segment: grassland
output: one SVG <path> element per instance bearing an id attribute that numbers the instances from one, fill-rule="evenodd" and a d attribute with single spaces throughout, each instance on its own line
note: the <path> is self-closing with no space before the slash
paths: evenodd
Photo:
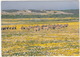
<path id="1" fill-rule="evenodd" d="M 2 55 L 5 56 L 79 56 L 79 24 L 78 20 L 79 22 L 78 18 L 74 17 L 75 18 L 69 17 L 65 18 L 25 18 L 19 19 L 21 18 L 17 19 L 2 19 L 2 27 L 8 27 L 6 26 L 10 27 L 15 26 L 18 28 L 15 30 L 2 30 Z M 22 26 L 31 26 L 40 25 L 40 26 L 44 24 L 68 24 L 69 26 L 65 28 L 57 29 L 52 29 L 46 30 L 36 31 L 38 32 L 31 30 L 32 31 L 22 30 L 19 28 Z"/>

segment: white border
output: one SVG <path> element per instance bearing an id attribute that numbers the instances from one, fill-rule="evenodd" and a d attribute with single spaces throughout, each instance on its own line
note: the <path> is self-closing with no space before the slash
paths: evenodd
<path id="1" fill-rule="evenodd" d="M 0 0 L 3 1 L 80 1 L 78 0 Z"/>
<path id="2" fill-rule="evenodd" d="M 79 1 L 79 57 L 80 55 L 80 0 Z"/>
<path id="3" fill-rule="evenodd" d="M 1 44 L 2 46 L 1 41 L 1 6 L 0 7 L 0 57 L 2 57 L 1 54 L 2 54 L 1 49 Z M 1 5 L 1 1 L 0 0 L 0 5 Z"/>

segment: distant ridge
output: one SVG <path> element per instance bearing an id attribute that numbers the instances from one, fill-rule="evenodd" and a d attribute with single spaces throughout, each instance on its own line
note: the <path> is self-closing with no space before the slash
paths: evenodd
<path id="1" fill-rule="evenodd" d="M 52 10 L 2 10 L 2 15 L 42 15 L 55 14 L 72 14 L 74 13 L 67 12 L 64 10 L 62 11 L 58 10 L 60 11 Z M 63 13 L 63 11 L 64 11 L 64 12 Z"/>

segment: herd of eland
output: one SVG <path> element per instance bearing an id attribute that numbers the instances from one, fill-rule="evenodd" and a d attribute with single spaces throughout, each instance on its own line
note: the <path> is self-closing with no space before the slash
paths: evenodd
<path id="1" fill-rule="evenodd" d="M 54 29 L 58 29 L 68 27 L 68 24 L 56 24 L 52 25 L 48 24 L 50 25 L 46 25 L 38 26 L 40 25 L 26 27 L 27 26 L 21 26 L 21 28 L 19 29 L 24 30 L 28 30 L 28 31 L 32 29 L 35 31 L 45 30 Z M 16 30 L 18 28 L 15 26 L 13 27 L 3 27 L 0 29 L 5 30 Z"/>

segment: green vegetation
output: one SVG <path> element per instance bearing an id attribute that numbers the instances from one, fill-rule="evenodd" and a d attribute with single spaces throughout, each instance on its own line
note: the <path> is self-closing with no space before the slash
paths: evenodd
<path id="1" fill-rule="evenodd" d="M 62 18 L 67 17 L 79 17 L 79 10 L 60 10 L 68 13 L 74 13 L 72 14 L 54 14 L 42 15 L 3 15 L 0 17 L 5 18 L 53 18 L 57 17 L 58 18 L 59 17 L 60 18 L 64 17 Z M 38 13 L 42 12 L 43 13 L 47 11 L 45 11 L 33 10 L 30 11 L 34 12 L 38 12 Z M 12 10 L 7 10 L 7 12 L 13 12 L 15 10 L 10 11 Z M 53 12 L 56 13 L 56 12 L 57 11 Z M 15 11 L 17 11 L 16 9 Z"/>
<path id="2" fill-rule="evenodd" d="M 20 10 L 3 10 L 1 11 L 10 12 L 16 12 Z"/>
<path id="3" fill-rule="evenodd" d="M 60 17 L 58 18 L 67 17 L 79 17 L 77 13 L 77 15 L 73 14 L 54 14 L 52 15 L 2 15 L 2 18 L 51 18 Z"/>
<path id="4" fill-rule="evenodd" d="M 70 13 L 79 14 L 79 9 L 74 9 L 76 10 L 60 10 L 62 11 Z"/>

